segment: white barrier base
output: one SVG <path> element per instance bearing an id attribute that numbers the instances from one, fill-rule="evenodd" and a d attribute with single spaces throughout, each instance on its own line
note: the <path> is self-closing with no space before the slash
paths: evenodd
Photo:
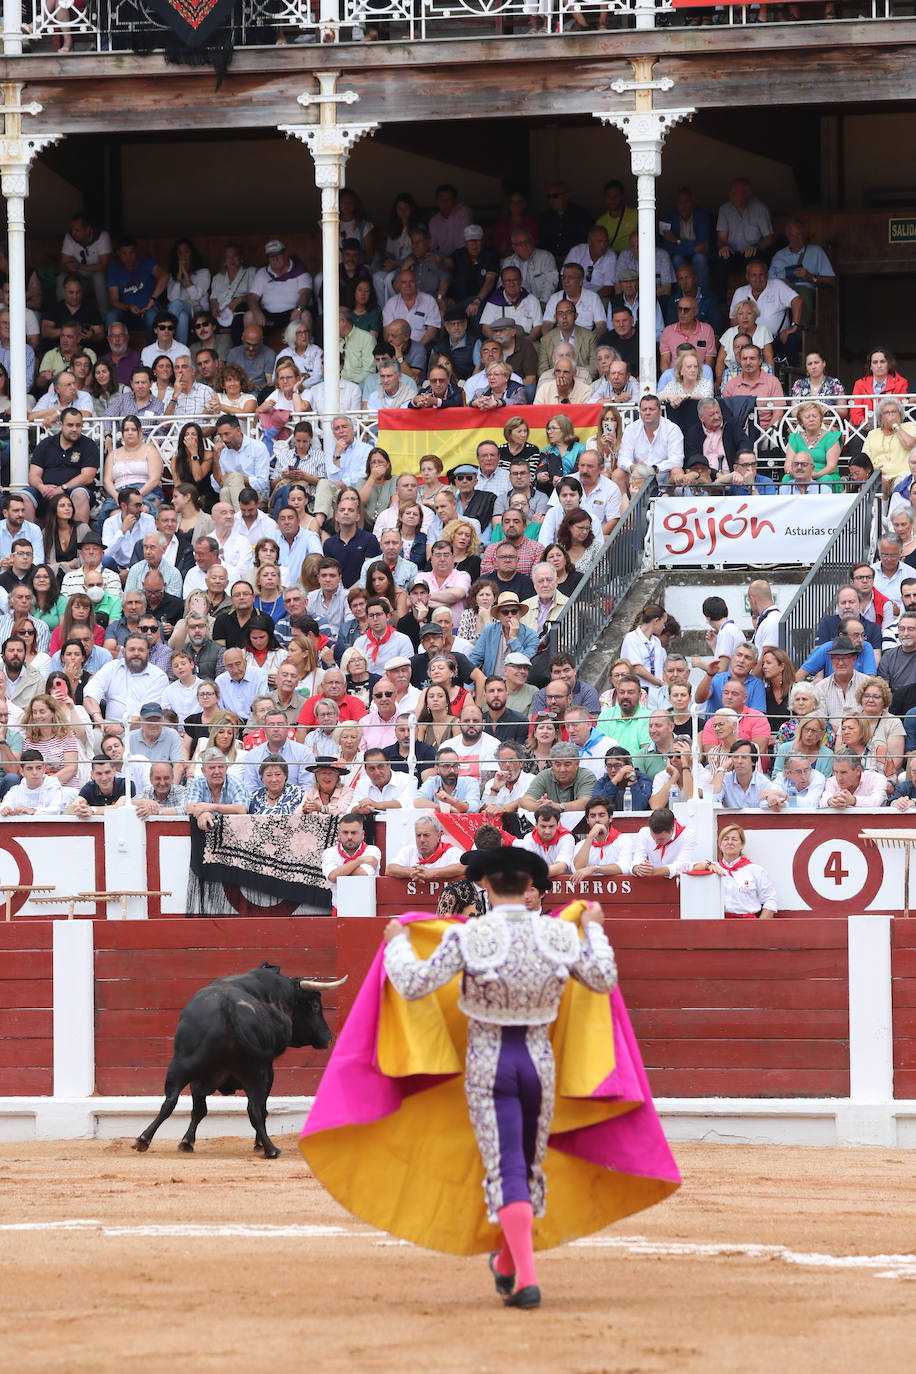
<path id="1" fill-rule="evenodd" d="M 845 1099 L 704 1099 L 657 1099 L 655 1104 L 668 1139 L 673 1143 L 693 1141 L 727 1144 L 916 1148 L 916 1100 L 856 1104 Z M 71 1099 L 44 1097 L 0 1098 L 0 1142 L 66 1139 L 133 1140 L 158 1112 L 162 1097 L 92 1097 Z M 207 1117 L 200 1127 L 199 1139 L 252 1136 L 244 1097 L 209 1097 Z M 273 1136 L 300 1132 L 313 1098 L 292 1096 L 270 1098 L 268 1128 Z M 183 1093 L 171 1118 L 161 1127 L 151 1148 L 160 1140 L 174 1144 L 185 1132 L 190 1116 L 191 1098 Z"/>

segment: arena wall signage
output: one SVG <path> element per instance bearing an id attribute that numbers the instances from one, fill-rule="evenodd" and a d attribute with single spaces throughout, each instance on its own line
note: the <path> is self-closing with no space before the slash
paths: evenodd
<path id="1" fill-rule="evenodd" d="M 653 553 L 655 566 L 739 565 L 757 567 L 769 564 L 814 562 L 852 506 L 853 496 L 819 494 L 805 499 L 798 496 L 712 497 L 660 497 L 655 504 L 653 519 Z"/>

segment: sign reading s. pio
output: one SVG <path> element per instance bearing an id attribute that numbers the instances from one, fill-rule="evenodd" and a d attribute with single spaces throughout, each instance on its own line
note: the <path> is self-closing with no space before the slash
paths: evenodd
<path id="1" fill-rule="evenodd" d="M 713 564 L 761 566 L 785 563 L 813 563 L 850 509 L 854 497 L 819 493 L 811 496 L 693 497 L 659 497 L 653 511 L 653 550 L 655 566 L 691 566 Z"/>

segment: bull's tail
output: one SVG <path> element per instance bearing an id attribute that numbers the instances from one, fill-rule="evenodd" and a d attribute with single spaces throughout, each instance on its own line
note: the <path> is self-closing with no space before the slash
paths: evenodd
<path id="1" fill-rule="evenodd" d="M 224 1010 L 239 1047 L 252 1056 L 273 1060 L 286 1049 L 289 1043 L 291 1024 L 289 1016 L 279 1008 L 267 1002 L 250 1002 L 242 996 L 237 997 L 230 995 L 225 999 Z"/>

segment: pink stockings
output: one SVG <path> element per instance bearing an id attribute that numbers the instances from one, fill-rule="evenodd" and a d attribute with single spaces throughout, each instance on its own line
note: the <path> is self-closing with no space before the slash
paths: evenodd
<path id="1" fill-rule="evenodd" d="M 516 1290 L 529 1286 L 537 1286 L 535 1270 L 532 1236 L 533 1210 L 530 1202 L 519 1201 L 508 1204 L 499 1210 L 498 1215 L 504 1238 L 503 1246 L 494 1262 L 497 1272 L 505 1276 L 516 1273 Z"/>

